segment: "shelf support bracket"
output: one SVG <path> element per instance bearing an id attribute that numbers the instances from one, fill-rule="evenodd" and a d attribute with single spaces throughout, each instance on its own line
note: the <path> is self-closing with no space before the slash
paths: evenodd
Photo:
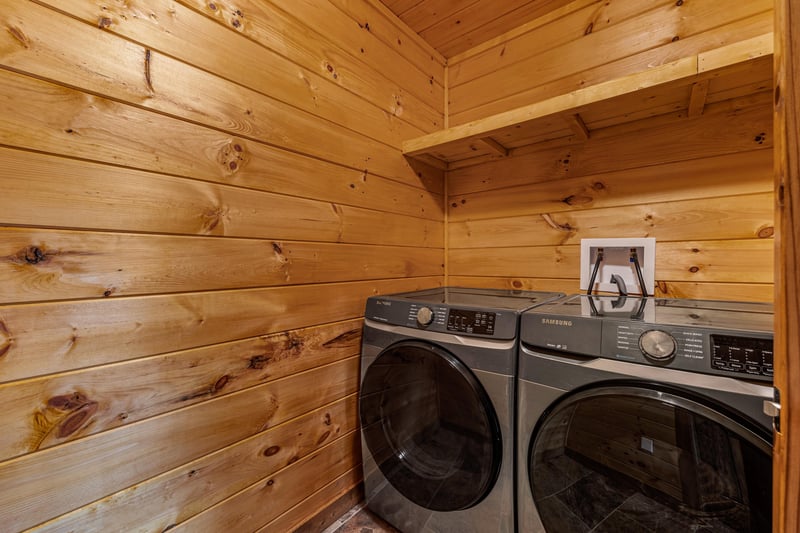
<path id="1" fill-rule="evenodd" d="M 572 114 L 570 115 L 566 115 L 565 118 L 570 128 L 575 134 L 579 138 L 584 141 L 589 140 L 590 136 L 590 132 L 588 128 L 582 118 L 579 114 Z"/>
<path id="2" fill-rule="evenodd" d="M 500 143 L 490 137 L 484 137 L 479 139 L 481 141 L 487 145 L 490 149 L 500 154 L 501 156 L 506 157 L 509 155 L 509 150 Z"/>
<path id="3" fill-rule="evenodd" d="M 709 85 L 709 80 L 704 80 L 694 83 L 692 86 L 691 94 L 688 109 L 688 117 L 696 117 L 702 115 L 706 101 Z"/>

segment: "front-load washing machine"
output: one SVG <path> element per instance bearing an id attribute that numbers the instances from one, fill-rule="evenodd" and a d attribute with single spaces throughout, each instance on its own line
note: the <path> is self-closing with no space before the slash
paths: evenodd
<path id="1" fill-rule="evenodd" d="M 519 315 L 522 311 L 562 295 L 555 293 L 458 288 L 448 287 L 367 299 L 363 334 L 360 400 L 359 404 L 366 503 L 370 509 L 403 532 L 511 532 L 515 530 L 514 503 L 514 449 L 513 434 Z"/>
<path id="2" fill-rule="evenodd" d="M 780 421 L 765 414 L 765 407 L 776 407 L 772 382 L 773 313 L 769 304 L 577 295 L 538 307 L 521 315 L 518 394 L 518 511 L 520 532 L 605 532 L 704 531 L 713 532 L 771 532 L 772 426 Z"/>

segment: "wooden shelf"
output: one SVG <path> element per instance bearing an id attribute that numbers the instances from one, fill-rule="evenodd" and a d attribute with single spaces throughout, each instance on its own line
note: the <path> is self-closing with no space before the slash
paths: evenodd
<path id="1" fill-rule="evenodd" d="M 773 89 L 772 72 L 773 34 L 769 33 L 613 80 L 587 87 L 485 118 L 403 142 L 404 155 L 442 166 L 464 165 L 507 156 L 519 147 L 569 137 L 580 140 L 590 139 L 593 131 L 653 116 L 685 110 L 690 117 L 702 114 L 705 105 Z"/>

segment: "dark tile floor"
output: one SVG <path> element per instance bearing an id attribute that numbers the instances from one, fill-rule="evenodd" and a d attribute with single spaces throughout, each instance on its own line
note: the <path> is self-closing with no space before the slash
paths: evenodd
<path id="1" fill-rule="evenodd" d="M 366 508 L 362 502 L 352 508 L 324 531 L 323 533 L 400 533 L 396 529 Z"/>

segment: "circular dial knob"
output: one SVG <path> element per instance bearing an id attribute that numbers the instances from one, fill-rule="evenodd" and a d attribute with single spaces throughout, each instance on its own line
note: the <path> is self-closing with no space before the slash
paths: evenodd
<path id="1" fill-rule="evenodd" d="M 677 345 L 676 341 L 669 333 L 659 330 L 650 330 L 642 334 L 639 339 L 639 346 L 642 352 L 648 357 L 658 361 L 665 361 L 671 359 L 674 355 Z"/>
<path id="2" fill-rule="evenodd" d="M 432 322 L 434 318 L 434 314 L 432 310 L 428 307 L 422 307 L 417 311 L 416 318 L 418 323 L 423 326 L 427 326 Z"/>

